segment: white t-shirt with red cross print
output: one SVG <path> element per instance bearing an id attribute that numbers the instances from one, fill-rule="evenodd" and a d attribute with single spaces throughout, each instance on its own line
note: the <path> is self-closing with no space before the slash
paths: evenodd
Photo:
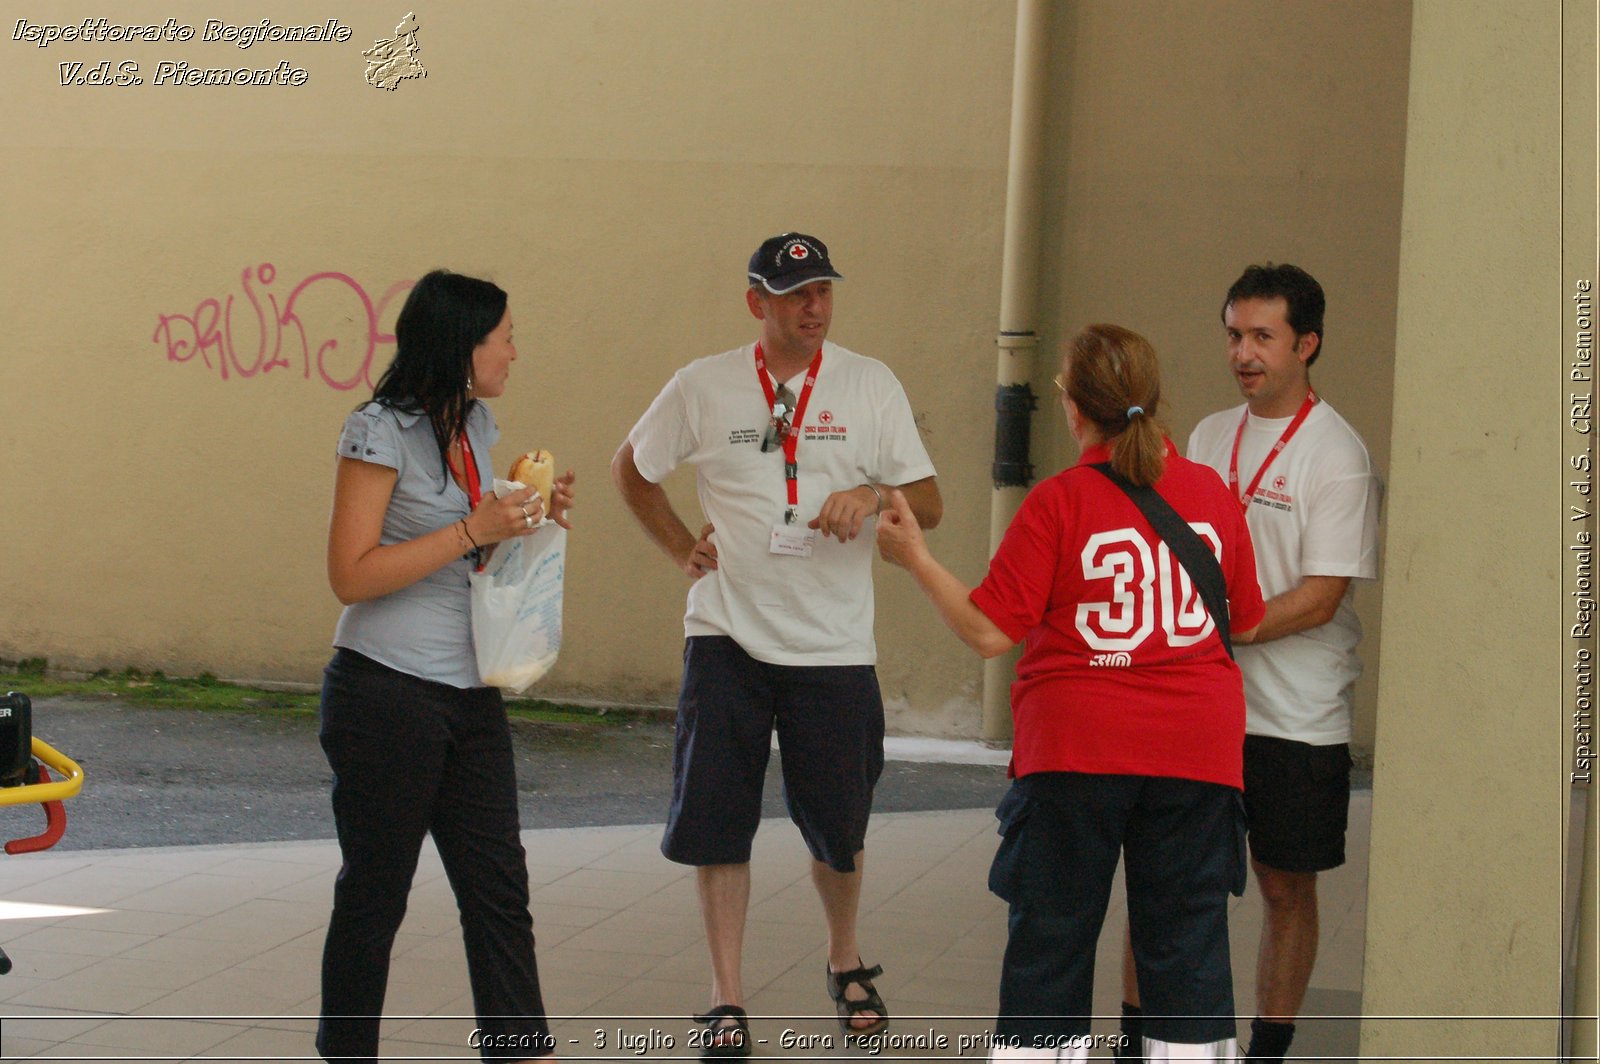
<path id="1" fill-rule="evenodd" d="M 1324 576 L 1375 579 L 1378 573 L 1378 528 L 1383 486 L 1359 435 L 1328 403 L 1319 400 L 1285 447 L 1268 465 L 1246 512 L 1262 593 L 1269 600 L 1300 585 L 1307 576 Z M 1345 593 L 1332 620 L 1319 626 L 1264 643 L 1235 647 L 1244 677 L 1248 733 L 1324 745 L 1350 742 L 1350 692 L 1363 667 L 1355 651 L 1363 630 L 1352 604 L 1353 586 Z M 1204 418 L 1188 439 L 1187 457 L 1216 469 L 1227 481 L 1235 438 L 1247 408 L 1242 406 Z M 1243 493 L 1293 419 L 1248 417 L 1239 446 L 1237 492 Z"/>
<path id="2" fill-rule="evenodd" d="M 691 585 L 684 624 L 686 635 L 726 635 L 757 660 L 782 665 L 875 665 L 872 569 L 875 521 L 848 544 L 815 533 L 809 557 L 772 553 L 772 535 L 789 508 L 783 449 L 760 450 L 771 415 L 750 345 L 691 363 L 675 374 L 628 435 L 638 470 L 645 479 L 657 484 L 682 462 L 696 466 L 699 504 L 713 526 L 718 567 Z M 830 494 L 866 483 L 902 485 L 936 475 L 902 386 L 886 365 L 825 341 L 820 369 L 805 408 L 797 449 L 797 519 L 791 527 L 802 532 Z M 800 396 L 806 371 L 783 383 Z"/>

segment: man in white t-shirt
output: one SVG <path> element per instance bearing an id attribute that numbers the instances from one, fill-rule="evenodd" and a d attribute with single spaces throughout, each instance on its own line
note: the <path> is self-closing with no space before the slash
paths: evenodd
<path id="1" fill-rule="evenodd" d="M 1356 651 L 1362 630 L 1352 605 L 1352 579 L 1376 579 L 1382 484 L 1357 432 L 1310 388 L 1309 369 L 1321 352 L 1325 301 L 1319 282 L 1293 265 L 1250 266 L 1228 291 L 1223 308 L 1230 368 L 1247 403 L 1203 419 L 1190 436 L 1186 457 L 1218 469 L 1245 508 L 1267 612 L 1252 644 L 1235 647 L 1247 702 L 1244 793 L 1252 865 L 1266 908 L 1256 976 L 1257 1014 L 1245 1060 L 1280 1061 L 1288 1049 L 1318 947 L 1317 873 L 1343 865 L 1349 791 L 1352 686 L 1362 670 Z M 1125 990 L 1133 997 L 1132 979 L 1125 973 Z"/>
<path id="2" fill-rule="evenodd" d="M 855 934 L 866 823 L 883 760 L 883 707 L 874 672 L 872 526 L 889 486 L 902 489 L 925 528 L 943 515 L 937 481 L 902 387 L 885 365 L 827 342 L 837 273 L 821 240 L 788 232 L 765 241 L 749 261 L 746 304 L 760 324 L 759 342 L 693 362 L 675 374 L 632 430 L 612 463 L 613 480 L 647 533 L 692 581 L 685 620 L 685 664 L 678 708 L 672 805 L 661 850 L 669 859 L 694 866 L 714 976 L 701 1058 L 748 1056 L 751 1050 L 741 979 L 742 940 L 750 886 L 749 859 L 773 729 L 778 733 L 786 803 L 812 854 L 812 872 L 828 928 L 827 986 L 846 1036 L 872 1035 L 887 1026 L 887 1010 L 871 981 L 882 969 L 863 965 Z M 674 510 L 660 482 L 683 462 L 696 466 L 699 501 L 707 522 L 696 536 Z"/>

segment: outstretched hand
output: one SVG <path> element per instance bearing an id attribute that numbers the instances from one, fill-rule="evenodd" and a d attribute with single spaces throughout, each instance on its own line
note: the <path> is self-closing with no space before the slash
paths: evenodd
<path id="1" fill-rule="evenodd" d="M 878 514 L 878 494 L 871 488 L 863 484 L 851 489 L 831 493 L 824 502 L 817 517 L 808 522 L 808 527 L 820 531 L 824 537 L 832 535 L 841 543 L 854 539 L 859 535 L 866 521 Z"/>
<path id="2" fill-rule="evenodd" d="M 885 509 L 879 517 L 877 532 L 877 542 L 880 554 L 886 561 L 909 569 L 915 561 L 929 552 L 918 521 L 903 493 L 897 489 L 891 489 Z"/>

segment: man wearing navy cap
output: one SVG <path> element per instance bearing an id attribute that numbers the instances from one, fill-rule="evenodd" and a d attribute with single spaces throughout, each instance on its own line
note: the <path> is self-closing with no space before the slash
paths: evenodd
<path id="1" fill-rule="evenodd" d="M 847 1036 L 864 1036 L 887 1027 L 887 1011 L 871 980 L 882 970 L 863 964 L 856 937 L 864 838 L 875 784 L 883 768 L 883 707 L 875 675 L 871 532 L 889 486 L 901 488 L 925 529 L 939 522 L 943 504 L 904 390 L 886 365 L 828 342 L 837 273 L 821 240 L 795 232 L 767 239 L 749 260 L 746 304 L 760 324 L 758 342 L 693 362 L 674 375 L 630 433 L 612 463 L 613 480 L 647 533 L 690 579 L 683 678 L 678 707 L 672 805 L 661 850 L 671 861 L 694 865 L 714 975 L 702 1059 L 750 1055 L 741 983 L 742 942 L 750 887 L 749 861 L 773 730 L 777 729 L 787 807 L 813 856 L 812 872 L 829 931 L 826 985 Z M 696 466 L 699 501 L 707 522 L 696 536 L 674 510 L 660 482 L 683 462 Z"/>

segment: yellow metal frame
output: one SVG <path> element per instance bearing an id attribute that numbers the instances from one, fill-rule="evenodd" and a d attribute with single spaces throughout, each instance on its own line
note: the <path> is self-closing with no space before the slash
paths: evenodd
<path id="1" fill-rule="evenodd" d="M 0 805 L 34 804 L 71 798 L 80 792 L 84 778 L 84 772 L 78 764 L 37 737 L 32 737 L 32 755 L 64 778 L 55 782 L 0 788 Z"/>

